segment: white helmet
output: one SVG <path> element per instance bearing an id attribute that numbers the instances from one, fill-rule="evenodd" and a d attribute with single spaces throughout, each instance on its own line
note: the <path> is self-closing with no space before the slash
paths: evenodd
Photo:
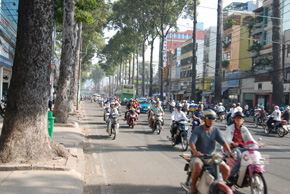
<path id="1" fill-rule="evenodd" d="M 111 102 L 110 105 L 115 105 L 115 102 Z"/>
<path id="2" fill-rule="evenodd" d="M 219 106 L 222 106 L 222 103 L 220 101 Z"/>

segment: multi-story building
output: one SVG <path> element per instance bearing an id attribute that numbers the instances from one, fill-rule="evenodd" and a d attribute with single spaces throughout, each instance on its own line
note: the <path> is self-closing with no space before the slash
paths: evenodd
<path id="1" fill-rule="evenodd" d="M 8 88 L 12 74 L 12 69 L 13 63 L 16 44 L 17 27 L 18 19 L 18 4 L 19 0 L 0 0 L 0 36 L 0 98 L 1 100 L 2 96 L 7 94 Z"/>
<path id="2" fill-rule="evenodd" d="M 188 98 L 191 96 L 191 92 L 192 72 L 192 51 L 193 45 L 192 40 L 187 41 L 181 45 L 181 54 L 180 61 L 181 59 L 180 79 L 180 83 L 181 83 L 179 95 L 183 97 Z M 196 34 L 197 51 L 196 54 L 197 58 L 196 69 L 196 77 L 202 77 L 203 72 L 204 44 L 204 31 L 197 31 Z M 195 85 L 198 87 L 198 84 Z"/>
<path id="3" fill-rule="evenodd" d="M 205 77 L 210 76 L 214 76 L 215 74 L 216 55 L 216 38 L 217 28 L 216 26 L 212 26 L 205 30 L 204 35 L 204 75 Z"/>

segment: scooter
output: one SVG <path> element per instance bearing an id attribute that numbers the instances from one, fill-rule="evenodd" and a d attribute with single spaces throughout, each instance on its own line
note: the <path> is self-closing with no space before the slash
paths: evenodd
<path id="1" fill-rule="evenodd" d="M 241 160 L 241 165 L 238 173 L 234 180 L 230 182 L 228 179 L 227 184 L 229 187 L 233 186 L 242 188 L 243 187 L 250 187 L 251 189 L 251 193 L 254 194 L 258 193 L 263 194 L 261 193 L 266 194 L 267 192 L 267 187 L 265 179 L 263 175 L 266 171 L 264 170 L 264 166 L 265 160 L 257 150 L 260 146 L 257 144 L 253 142 L 248 142 L 241 145 L 247 150 L 242 153 Z M 222 151 L 225 157 L 226 162 L 229 166 L 232 169 L 235 163 L 235 159 L 230 157 L 225 153 L 223 149 L 222 150 Z"/>
<path id="2" fill-rule="evenodd" d="M 268 119 L 266 129 L 265 127 L 264 131 L 267 135 L 271 133 L 277 133 L 279 137 L 283 137 L 288 134 L 289 130 L 290 130 L 290 126 L 288 122 L 285 120 L 273 122 L 273 118 L 272 116 L 268 116 Z"/>
<path id="3" fill-rule="evenodd" d="M 174 125 L 178 125 L 176 126 L 177 128 L 176 132 L 173 136 L 173 138 L 172 139 L 169 135 L 168 138 L 172 143 L 172 146 L 174 146 L 180 143 L 181 143 L 182 149 L 182 151 L 186 151 L 188 148 L 189 143 L 188 140 L 188 130 L 187 121 L 180 121 L 173 124 L 171 126 L 171 130 L 170 128 L 171 134 L 174 126 Z"/>
<path id="4" fill-rule="evenodd" d="M 220 112 L 218 115 L 217 119 L 221 122 L 223 122 L 224 119 L 225 121 L 225 113 L 224 112 Z"/>
<path id="5" fill-rule="evenodd" d="M 118 116 L 120 115 L 116 114 L 112 114 L 110 117 L 110 122 L 108 132 L 109 136 L 113 137 L 112 138 L 113 141 L 115 139 L 117 134 L 119 130 L 119 123 Z"/>
<path id="6" fill-rule="evenodd" d="M 267 118 L 265 118 L 261 119 L 260 117 L 256 117 L 254 120 L 254 125 L 257 129 L 260 125 L 265 131 L 265 129 L 267 126 L 266 121 L 267 123 Z"/>
<path id="7" fill-rule="evenodd" d="M 132 127 L 132 130 L 136 124 L 137 116 L 136 112 L 134 111 L 136 110 L 129 110 L 128 115 L 129 113 L 127 123 L 129 127 Z"/>
<path id="8" fill-rule="evenodd" d="M 220 172 L 220 168 L 219 167 L 223 160 L 222 156 L 218 154 L 210 155 L 202 154 L 201 156 L 201 160 L 202 160 L 204 164 L 202 168 L 201 176 L 197 179 L 196 185 L 197 193 L 202 194 L 218 193 L 233 194 L 232 190 L 222 181 L 222 176 Z M 192 182 L 191 178 L 192 176 L 192 170 L 190 167 L 190 156 L 184 154 L 179 156 L 183 157 L 187 162 L 184 168 L 184 171 L 187 171 L 187 176 L 186 181 L 185 183 L 181 183 L 181 187 L 188 193 L 190 193 Z"/>
<path id="9" fill-rule="evenodd" d="M 110 104 L 108 103 L 106 103 L 104 109 L 104 119 L 105 123 L 107 123 L 107 119 L 108 117 L 107 113 L 110 107 Z"/>
<path id="10" fill-rule="evenodd" d="M 157 113 L 159 114 L 153 114 L 153 123 L 152 132 L 155 132 L 156 131 L 158 135 L 162 132 L 160 131 L 163 130 L 163 126 L 164 120 L 163 122 L 163 117 L 162 113 Z"/>

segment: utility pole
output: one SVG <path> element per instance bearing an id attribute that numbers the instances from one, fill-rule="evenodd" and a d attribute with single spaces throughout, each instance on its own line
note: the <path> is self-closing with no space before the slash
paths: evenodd
<path id="1" fill-rule="evenodd" d="M 216 56 L 215 75 L 215 101 L 217 102 L 221 102 L 222 100 L 221 90 L 222 80 L 222 76 L 221 78 L 222 72 L 222 43 L 223 25 L 223 0 L 218 0 L 218 11 L 217 15 L 218 19 L 217 24 L 217 31 L 216 50 Z"/>
<path id="2" fill-rule="evenodd" d="M 192 58 L 192 76 L 191 93 L 191 100 L 197 101 L 196 100 L 196 87 L 195 89 L 196 81 L 196 49 L 196 33 L 197 17 L 196 10 L 197 4 L 197 0 L 194 0 L 194 13 L 193 30 L 193 38 L 192 36 L 193 41 Z"/>
<path id="3" fill-rule="evenodd" d="M 281 52 L 282 47 L 281 18 L 281 9 L 280 4 L 281 6 L 281 0 L 275 0 L 277 1 L 273 1 L 272 8 L 272 21 L 273 25 L 272 30 L 272 41 L 273 49 L 272 53 L 273 59 L 273 74 L 272 85 L 273 89 L 272 95 L 273 103 L 271 104 L 276 105 L 283 106 L 285 101 L 284 97 L 283 84 L 283 74 L 281 57 L 282 53 Z"/>

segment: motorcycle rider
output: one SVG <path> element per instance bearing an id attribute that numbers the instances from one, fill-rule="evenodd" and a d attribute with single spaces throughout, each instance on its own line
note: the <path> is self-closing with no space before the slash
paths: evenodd
<path id="1" fill-rule="evenodd" d="M 174 100 L 172 100 L 170 104 L 170 111 L 172 112 L 173 111 L 175 106 L 176 106 L 176 104 Z"/>
<path id="2" fill-rule="evenodd" d="M 263 120 L 267 117 L 267 113 L 264 108 L 264 106 L 260 106 L 261 111 L 260 109 L 259 113 L 259 117 L 257 119 L 257 123 L 260 122 L 260 123 L 264 121 Z"/>
<path id="3" fill-rule="evenodd" d="M 123 120 L 128 120 L 128 116 L 129 110 L 135 110 L 135 108 L 136 108 L 134 104 L 133 99 L 130 99 L 130 101 L 128 105 L 127 103 L 126 110 L 124 118 L 126 118 Z"/>
<path id="4" fill-rule="evenodd" d="M 110 116 L 113 114 L 117 114 L 118 116 L 118 111 L 116 107 L 115 109 L 115 102 L 111 102 L 110 105 L 110 110 L 109 108 L 107 113 L 109 113 L 109 115 L 107 121 L 107 127 L 106 131 L 108 132 L 109 127 L 111 119 Z"/>
<path id="5" fill-rule="evenodd" d="M 177 122 L 184 120 L 184 121 L 188 121 L 188 119 L 183 111 L 181 111 L 182 106 L 179 102 L 176 106 L 176 110 L 172 112 L 171 117 L 172 124 L 172 128 L 170 129 L 173 129 L 169 132 L 171 132 L 171 137 L 173 142 L 174 140 L 174 134 L 176 133 L 177 129 Z"/>
<path id="6" fill-rule="evenodd" d="M 228 145 L 222 135 L 218 127 L 213 126 L 216 118 L 216 113 L 212 110 L 208 109 L 203 112 L 202 118 L 205 123 L 204 125 L 198 127 L 193 131 L 189 141 L 192 154 L 192 158 L 190 162 L 190 166 L 192 169 L 192 180 L 191 193 L 195 193 L 196 191 L 195 185 L 197 180 L 200 175 L 202 169 L 203 163 L 200 158 L 201 154 L 207 154 L 211 155 L 215 153 L 216 141 L 221 145 L 222 145 L 225 150 L 230 153 L 231 156 L 235 158 L 235 156 L 231 153 Z M 230 173 L 230 169 L 228 165 L 223 162 L 220 165 L 220 170 L 222 174 L 224 182 L 228 179 Z"/>
<path id="7" fill-rule="evenodd" d="M 236 104 L 234 103 L 233 102 L 232 107 L 228 113 L 227 120 L 228 121 L 227 124 L 228 126 L 232 123 L 234 114 L 238 111 L 236 107 Z"/>
<path id="8" fill-rule="evenodd" d="M 218 118 L 219 116 L 219 115 L 225 111 L 225 107 L 223 105 L 221 101 L 220 104 L 219 102 L 217 107 L 216 105 L 217 113 Z"/>
<path id="9" fill-rule="evenodd" d="M 152 129 L 154 122 L 154 114 L 162 113 L 162 116 L 164 116 L 164 112 L 161 105 L 159 100 L 157 100 L 155 105 L 151 107 L 151 114 L 152 112 L 151 116 L 152 114 L 151 119 L 150 126 Z"/>
<path id="10" fill-rule="evenodd" d="M 193 121 L 192 130 L 196 127 L 194 126 L 199 126 L 200 124 L 200 120 L 202 119 L 203 109 L 203 104 L 201 104 L 197 107 L 199 108 L 193 112 L 192 115 Z"/>
<path id="11" fill-rule="evenodd" d="M 186 99 L 185 101 L 184 99 L 183 108 L 182 106 L 182 111 L 188 115 L 189 113 L 189 104 Z"/>
<path id="12" fill-rule="evenodd" d="M 240 161 L 242 153 L 243 152 L 247 150 L 243 148 L 242 147 L 243 143 L 250 142 L 257 143 L 253 138 L 246 126 L 243 126 L 244 119 L 245 115 L 241 112 L 237 111 L 234 115 L 233 120 L 234 118 L 234 123 L 226 128 L 226 141 L 229 145 L 232 150 L 232 152 L 236 152 L 237 157 L 236 162 L 231 171 L 229 181 L 232 182 L 235 180 L 235 176 L 238 171 L 240 167 Z"/>
<path id="13" fill-rule="evenodd" d="M 274 108 L 274 110 L 271 115 L 272 118 L 273 116 L 273 119 L 268 119 L 267 124 L 267 125 L 270 129 L 272 125 L 273 122 L 274 124 L 274 126 L 275 128 L 275 124 L 277 121 L 281 121 L 281 111 L 279 110 L 279 106 L 276 105 Z"/>
<path id="14" fill-rule="evenodd" d="M 287 121 L 288 123 L 290 119 L 290 117 L 289 110 L 290 112 L 289 106 L 285 106 L 285 109 L 282 119 Z"/>

